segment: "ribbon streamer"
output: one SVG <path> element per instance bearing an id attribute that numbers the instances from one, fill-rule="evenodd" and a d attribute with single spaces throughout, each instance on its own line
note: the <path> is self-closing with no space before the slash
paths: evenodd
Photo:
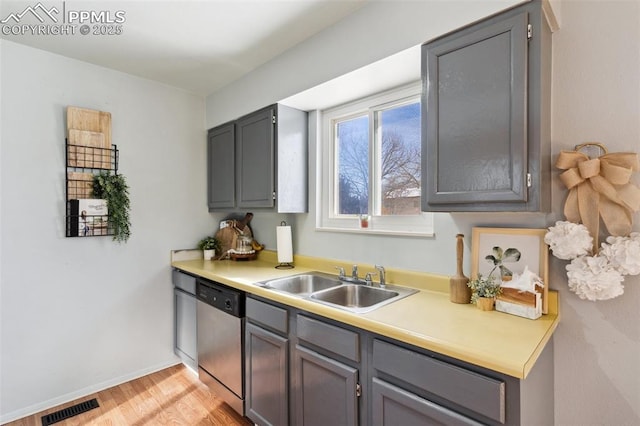
<path id="1" fill-rule="evenodd" d="M 632 214 L 640 209 L 640 188 L 630 182 L 631 175 L 640 168 L 637 153 L 608 153 L 602 144 L 588 143 L 576 147 L 576 151 L 561 151 L 554 166 L 565 171 L 558 176 L 569 191 L 564 208 L 564 213 L 567 220 L 576 223 L 584 223 L 593 238 L 593 255 L 598 252 L 599 223 L 601 217 L 603 223 L 610 234 L 614 236 L 626 236 L 632 231 Z M 591 158 L 578 150 L 588 145 L 597 145 L 606 153 L 598 158 Z"/>

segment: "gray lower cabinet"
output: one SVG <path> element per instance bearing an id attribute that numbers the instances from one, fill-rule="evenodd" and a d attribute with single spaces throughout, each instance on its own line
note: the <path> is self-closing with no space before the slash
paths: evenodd
<path id="1" fill-rule="evenodd" d="M 247 323 L 245 335 L 246 343 L 245 348 L 246 354 L 246 416 L 259 425 L 288 425 L 288 371 L 289 367 L 288 358 L 288 348 L 289 340 L 255 325 Z"/>
<path id="2" fill-rule="evenodd" d="M 246 303 L 247 323 L 245 336 L 246 370 L 246 416 L 258 425 L 304 426 L 347 425 L 401 426 L 422 425 L 549 425 L 554 423 L 553 376 L 553 344 L 549 341 L 526 379 L 522 380 L 407 344 L 293 308 L 250 295 Z"/>
<path id="3" fill-rule="evenodd" d="M 505 384 L 503 380 L 495 379 L 433 358 L 421 353 L 380 340 L 375 339 L 373 343 L 373 369 L 388 380 L 396 380 L 418 389 L 423 392 L 449 404 L 453 404 L 500 423 L 505 423 Z M 422 404 L 423 414 L 427 412 L 433 414 L 437 411 L 435 407 L 441 408 L 438 412 L 440 416 L 454 418 L 454 412 L 434 404 Z M 381 383 L 378 379 L 378 391 L 382 392 Z M 464 420 L 464 416 L 458 415 L 460 421 Z M 405 393 L 405 401 L 409 401 L 406 397 L 410 393 Z M 390 388 L 386 386 L 386 394 Z"/>
<path id="4" fill-rule="evenodd" d="M 422 210 L 427 211 L 548 211 L 550 207 L 550 104 L 551 33 L 543 14 L 540 0 L 535 0 L 428 42 L 422 46 L 422 74 L 424 84 L 422 118 Z"/>
<path id="5" fill-rule="evenodd" d="M 358 425 L 360 420 L 361 388 L 358 371 L 361 367 L 361 332 L 345 328 L 320 318 L 298 313 L 295 323 L 297 343 L 294 350 L 294 375 L 296 425 L 302 426 L 327 425 Z"/>
<path id="6" fill-rule="evenodd" d="M 197 358 L 197 338 L 196 333 L 197 329 L 196 312 L 197 301 L 195 295 L 195 277 L 174 270 L 172 279 L 174 286 L 174 353 L 179 356 L 183 363 L 195 371 L 198 369 Z"/>
<path id="7" fill-rule="evenodd" d="M 262 426 L 285 426 L 289 424 L 289 354 L 288 323 L 289 313 L 287 309 L 248 297 L 246 302 L 245 359 L 245 384 L 246 394 L 245 415 L 256 424 Z"/>
<path id="8" fill-rule="evenodd" d="M 333 359 L 298 345 L 295 349 L 295 363 L 297 384 L 296 391 L 296 425 L 315 426 L 338 425 L 349 426 L 358 424 L 358 370 Z"/>
<path id="9" fill-rule="evenodd" d="M 526 379 L 522 380 L 455 360 L 447 360 L 428 351 L 374 337 L 371 346 L 371 416 L 373 425 L 416 425 L 420 424 L 469 425 L 483 424 L 488 425 L 550 425 L 554 423 L 553 402 L 553 344 L 548 343 L 534 367 Z"/>
<path id="10" fill-rule="evenodd" d="M 377 378 L 373 378 L 371 390 L 372 396 L 372 426 L 395 426 L 399 425 L 408 426 L 441 425 L 455 426 L 460 425 L 482 425 L 477 422 L 444 407 Z"/>
<path id="11" fill-rule="evenodd" d="M 299 213 L 308 211 L 307 186 L 308 129 L 306 112 L 278 104 L 274 104 L 212 129 L 208 133 L 208 203 L 210 211 L 237 209 L 268 209 L 283 213 Z"/>

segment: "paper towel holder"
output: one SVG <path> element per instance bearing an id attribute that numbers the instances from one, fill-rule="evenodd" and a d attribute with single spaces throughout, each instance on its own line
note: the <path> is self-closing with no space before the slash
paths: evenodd
<path id="1" fill-rule="evenodd" d="M 294 267 L 292 260 L 293 260 L 291 246 L 292 245 L 291 238 L 291 231 L 289 226 L 288 235 L 284 235 L 284 233 L 281 237 L 278 231 L 277 236 L 277 245 L 283 244 L 288 246 L 287 255 L 287 260 L 288 260 L 290 255 L 291 261 L 285 261 L 280 259 L 280 254 L 278 254 L 278 258 L 279 264 L 274 267 L 277 269 L 293 269 Z M 281 221 L 280 227 L 283 227 L 287 226 L 286 221 Z M 282 240 L 281 242 L 281 238 L 286 239 L 286 241 Z"/>
<path id="2" fill-rule="evenodd" d="M 285 262 L 284 263 L 280 263 L 274 267 L 277 269 L 293 269 L 294 267 L 293 263 Z"/>

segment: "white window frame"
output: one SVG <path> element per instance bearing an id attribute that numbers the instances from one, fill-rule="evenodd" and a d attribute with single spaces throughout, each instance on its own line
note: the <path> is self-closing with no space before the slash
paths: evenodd
<path id="1" fill-rule="evenodd" d="M 317 186 L 316 190 L 317 212 L 316 229 L 320 231 L 347 232 L 412 236 L 434 236 L 434 213 L 422 212 L 416 215 L 372 215 L 370 223 L 368 228 L 360 228 L 358 214 L 340 215 L 335 214 L 338 194 L 336 190 L 338 183 L 336 178 L 337 174 L 335 170 L 335 123 L 353 117 L 365 114 L 369 115 L 370 134 L 374 134 L 374 126 L 378 126 L 376 115 L 376 111 L 420 98 L 421 90 L 421 83 L 417 82 L 377 94 L 319 112 L 319 123 L 317 142 Z M 370 188 L 377 186 L 375 172 L 370 166 Z M 370 204 L 380 202 L 380 200 L 370 200 Z M 369 144 L 379 142 L 375 140 Z"/>

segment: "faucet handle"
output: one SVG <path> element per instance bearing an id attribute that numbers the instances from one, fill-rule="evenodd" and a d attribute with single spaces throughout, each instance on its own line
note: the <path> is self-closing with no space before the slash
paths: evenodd
<path id="1" fill-rule="evenodd" d="M 339 278 L 344 278 L 345 276 L 345 269 L 342 267 L 335 266 L 334 268 L 338 270 L 339 272 Z"/>
<path id="2" fill-rule="evenodd" d="M 365 277 L 365 284 L 368 286 L 372 286 L 372 277 L 378 274 L 374 272 L 368 272 Z"/>
<path id="3" fill-rule="evenodd" d="M 384 288 L 386 285 L 386 281 L 385 268 L 381 265 L 374 265 L 375 269 L 378 271 L 380 279 L 380 287 Z"/>
<path id="4" fill-rule="evenodd" d="M 352 266 L 352 278 L 354 279 L 358 279 L 358 266 L 359 265 L 355 264 L 353 265 Z"/>

